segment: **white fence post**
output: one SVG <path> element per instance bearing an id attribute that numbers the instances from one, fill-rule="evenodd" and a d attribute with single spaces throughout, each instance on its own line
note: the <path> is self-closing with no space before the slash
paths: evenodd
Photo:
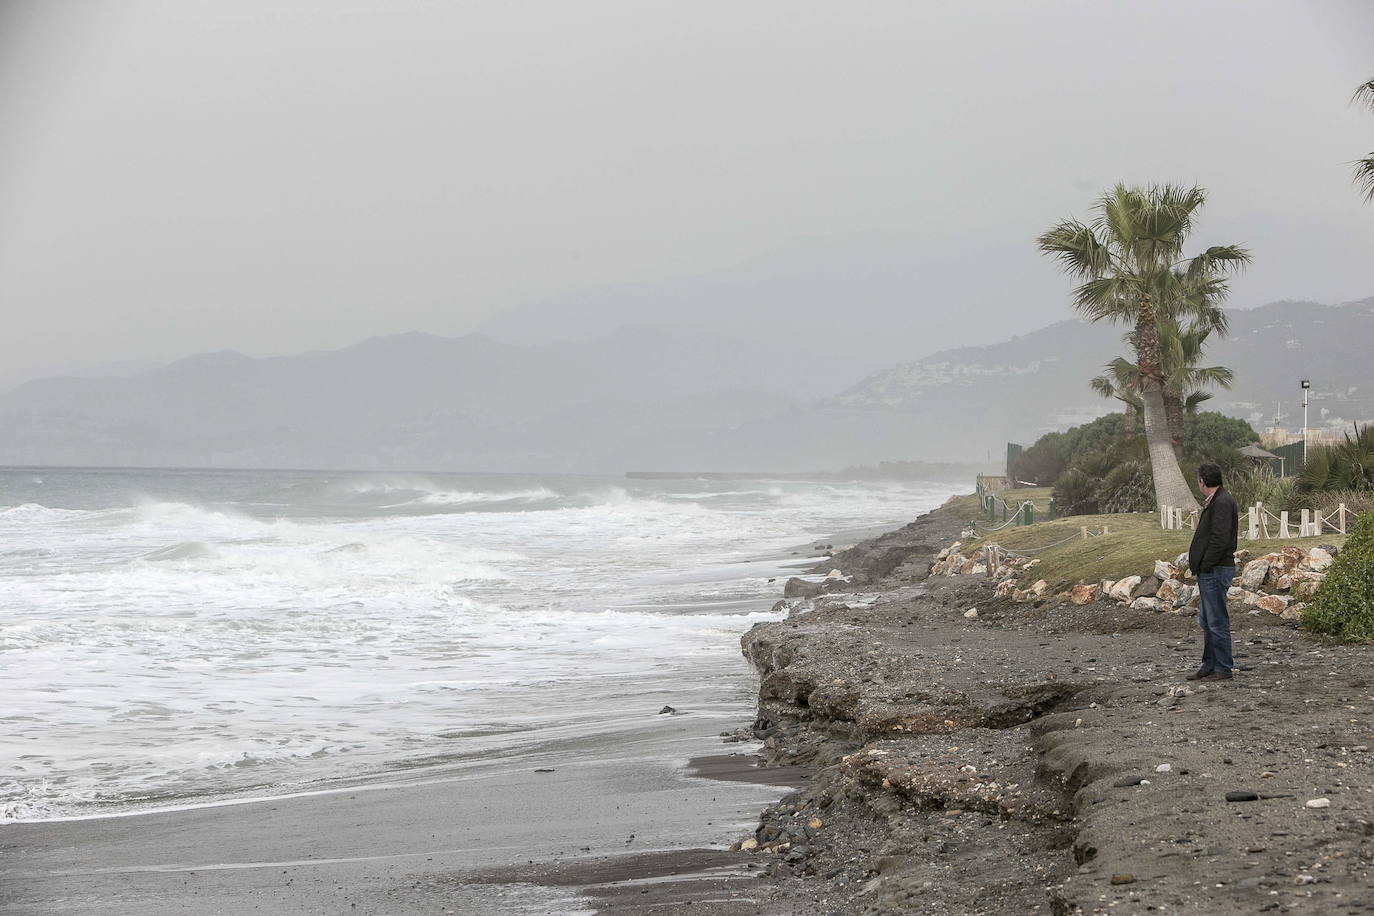
<path id="1" fill-rule="evenodd" d="M 1259 536 L 1259 523 L 1257 507 L 1253 504 L 1248 510 L 1248 540 L 1257 540 Z"/>
<path id="2" fill-rule="evenodd" d="M 1346 504 L 1342 502 L 1338 507 L 1338 531 L 1343 535 L 1347 533 L 1347 509 Z"/>

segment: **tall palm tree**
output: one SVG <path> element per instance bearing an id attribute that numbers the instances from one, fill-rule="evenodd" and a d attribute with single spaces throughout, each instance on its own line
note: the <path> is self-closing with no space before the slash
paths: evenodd
<path id="1" fill-rule="evenodd" d="M 1206 389 L 1214 386 L 1230 390 L 1234 376 L 1232 370 L 1222 366 L 1199 367 L 1207 338 L 1215 330 L 1211 325 L 1195 323 L 1182 329 L 1172 320 L 1160 319 L 1159 326 L 1161 357 L 1165 378 L 1165 400 L 1171 439 L 1177 457 L 1181 458 L 1184 416 L 1195 412 L 1199 405 L 1213 396 Z M 1090 388 L 1104 397 L 1117 399 L 1125 404 L 1125 438 L 1132 439 L 1135 433 L 1136 418 L 1142 410 L 1142 377 L 1138 365 L 1119 356 L 1106 366 L 1106 372 L 1090 380 Z"/>
<path id="2" fill-rule="evenodd" d="M 1374 152 L 1369 157 L 1354 162 L 1355 181 L 1364 194 L 1367 200 L 1374 201 Z M 1374 78 L 1357 88 L 1353 100 L 1356 103 L 1374 110 Z"/>
<path id="3" fill-rule="evenodd" d="M 1174 452 L 1164 397 L 1166 384 L 1159 334 L 1159 315 L 1176 320 L 1205 305 L 1217 311 L 1226 291 L 1226 277 L 1249 261 L 1248 251 L 1233 245 L 1211 247 L 1190 258 L 1183 257 L 1183 247 L 1207 194 L 1200 188 L 1163 185 L 1140 188 L 1117 185 L 1095 203 L 1096 217 L 1090 225 L 1073 219 L 1060 222 L 1037 239 L 1041 251 L 1054 257 L 1070 275 L 1083 281 L 1074 292 L 1074 307 L 1091 321 L 1104 320 L 1133 325 L 1132 341 L 1141 378 L 1142 411 L 1157 504 L 1192 508 L 1197 505 Z"/>

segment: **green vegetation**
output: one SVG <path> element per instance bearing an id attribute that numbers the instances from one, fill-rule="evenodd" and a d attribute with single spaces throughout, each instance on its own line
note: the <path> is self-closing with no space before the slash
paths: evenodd
<path id="1" fill-rule="evenodd" d="M 1061 518 L 1024 527 L 1009 527 L 966 542 L 961 549 L 965 551 L 988 542 L 1040 559 L 1029 580 L 1044 578 L 1056 593 L 1077 583 L 1116 579 L 1129 575 L 1151 575 L 1155 559 L 1171 560 L 1187 550 L 1193 533 L 1188 530 L 1163 530 L 1153 512 L 1108 514 L 1085 518 Z M 1328 543 L 1342 544 L 1342 537 L 1327 534 L 1320 537 L 1246 542 L 1242 545 L 1256 555 L 1278 550 L 1287 544 L 1306 548 Z M 977 498 L 970 495 L 951 500 L 945 506 L 963 518 L 978 521 Z M 1006 491 L 1002 496 L 1013 505 L 1024 499 L 1044 500 L 1048 492 L 1043 488 Z M 1084 524 L 1095 535 L 1086 539 L 1081 536 Z M 1109 533 L 1097 537 L 1105 526 Z"/>
<path id="2" fill-rule="evenodd" d="M 1361 517 L 1318 591 L 1303 612 L 1302 626 L 1311 632 L 1353 642 L 1374 642 L 1374 512 Z"/>
<path id="3" fill-rule="evenodd" d="M 1169 421 L 1171 399 L 1178 400 L 1184 387 L 1168 377 L 1160 328 L 1180 328 L 1186 319 L 1191 328 L 1224 332 L 1227 323 L 1221 305 L 1228 292 L 1228 276 L 1250 261 L 1250 253 L 1236 245 L 1212 246 L 1192 258 L 1183 258 L 1183 248 L 1207 196 L 1202 189 L 1167 185 L 1138 188 L 1117 185 L 1095 204 L 1096 218 L 1090 223 L 1066 219 L 1038 238 L 1039 249 L 1055 258 L 1068 274 L 1083 282 L 1074 290 L 1074 307 L 1090 321 L 1106 320 L 1131 326 L 1130 343 L 1134 347 L 1139 375 L 1138 392 L 1156 504 L 1188 507 L 1197 505 L 1191 488 L 1181 469 Z"/>
<path id="4" fill-rule="evenodd" d="M 1074 515 L 1150 511 L 1155 507 L 1153 484 L 1146 445 L 1139 438 L 1127 437 L 1127 420 L 1122 414 L 1112 414 L 1066 431 L 1046 434 L 1023 452 L 1012 473 L 1019 480 L 1052 483 L 1057 515 Z M 1207 460 L 1219 464 L 1229 478 L 1249 468 L 1251 464 L 1237 450 L 1259 438 L 1248 423 L 1216 413 L 1200 412 L 1184 416 L 1181 448 L 1184 463 L 1191 468 Z"/>
<path id="5" fill-rule="evenodd" d="M 1176 456 L 1181 459 L 1185 416 L 1196 411 L 1199 405 L 1213 396 L 1206 389 L 1213 386 L 1229 389 L 1233 381 L 1233 371 L 1224 367 L 1199 367 L 1206 341 L 1215 328 L 1200 323 L 1182 329 L 1176 321 L 1161 317 L 1158 323 L 1165 382 L 1165 402 L 1170 434 Z M 1125 358 L 1118 357 L 1106 366 L 1106 373 L 1090 380 L 1089 386 L 1102 396 L 1119 400 L 1125 404 L 1125 437 L 1134 439 L 1136 419 L 1144 408 L 1140 393 L 1144 381 L 1138 366 Z"/>
<path id="6" fill-rule="evenodd" d="M 1374 152 L 1369 157 L 1359 160 L 1355 164 L 1355 181 L 1367 200 L 1374 201 Z M 1354 97 L 1356 103 L 1374 110 L 1374 80 L 1370 80 L 1357 88 Z"/>
<path id="7" fill-rule="evenodd" d="M 1356 425 L 1354 434 L 1346 433 L 1344 442 L 1338 446 L 1313 449 L 1298 478 L 1298 488 L 1305 493 L 1341 490 L 1367 491 L 1374 488 L 1374 426 L 1367 425 L 1362 429 Z"/>

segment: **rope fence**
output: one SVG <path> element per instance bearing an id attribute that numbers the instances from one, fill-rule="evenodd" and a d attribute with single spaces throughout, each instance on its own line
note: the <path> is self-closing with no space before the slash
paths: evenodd
<path id="1" fill-rule="evenodd" d="M 1341 503 L 1329 515 L 1313 509 L 1302 509 L 1295 513 L 1283 509 L 1276 514 L 1259 502 L 1246 509 L 1243 537 L 1248 540 L 1293 538 L 1319 536 L 1325 532 L 1347 534 L 1351 523 L 1360 515 Z M 1161 527 L 1166 530 L 1196 529 L 1199 509 L 1185 510 L 1179 507 L 1163 506 L 1159 509 Z"/>

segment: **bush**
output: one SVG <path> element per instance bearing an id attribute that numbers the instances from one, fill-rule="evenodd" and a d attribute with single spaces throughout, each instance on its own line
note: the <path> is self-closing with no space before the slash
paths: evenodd
<path id="1" fill-rule="evenodd" d="M 1275 512 L 1286 510 L 1298 510 L 1307 506 L 1307 502 L 1301 499 L 1297 492 L 1295 479 L 1291 477 L 1279 477 L 1266 467 L 1253 467 L 1238 474 L 1226 476 L 1226 486 L 1242 511 L 1260 501 Z"/>
<path id="2" fill-rule="evenodd" d="M 1299 487 L 1306 492 L 1337 490 L 1352 490 L 1363 491 L 1374 490 L 1374 425 L 1367 425 L 1362 429 L 1356 425 L 1354 435 L 1347 433 L 1343 444 L 1313 450 L 1299 476 Z"/>
<path id="3" fill-rule="evenodd" d="M 1097 491 L 1100 481 L 1092 477 L 1082 470 L 1075 468 L 1062 473 L 1055 485 L 1052 496 L 1057 513 L 1063 516 L 1098 514 Z"/>
<path id="4" fill-rule="evenodd" d="M 1148 461 L 1128 461 L 1115 467 L 1102 481 L 1098 489 L 1098 500 L 1102 513 L 1125 513 L 1151 511 L 1155 504 L 1152 473 Z"/>
<path id="5" fill-rule="evenodd" d="M 1302 626 L 1311 632 L 1336 637 L 1349 642 L 1374 642 L 1374 511 L 1361 516 L 1323 583 L 1303 612 Z"/>

